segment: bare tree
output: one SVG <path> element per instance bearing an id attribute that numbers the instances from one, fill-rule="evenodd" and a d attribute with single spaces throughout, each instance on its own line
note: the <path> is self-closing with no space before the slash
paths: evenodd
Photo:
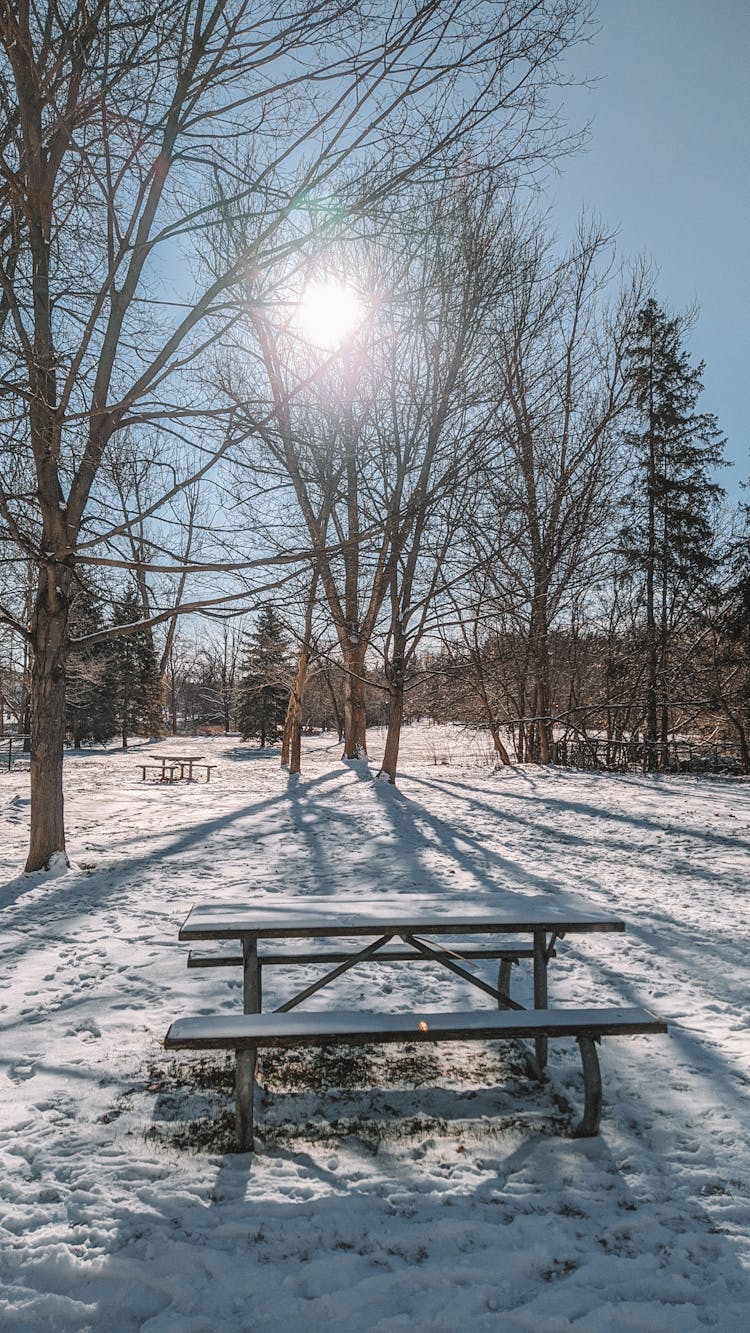
<path id="1" fill-rule="evenodd" d="M 395 509 L 389 552 L 388 614 L 384 654 L 389 706 L 385 751 L 379 775 L 395 783 L 407 676 L 421 643 L 461 566 L 454 550 L 488 432 L 490 413 L 482 388 L 486 372 L 490 320 L 507 284 L 506 230 L 511 204 L 495 176 L 468 200 L 456 184 L 424 205 L 425 226 L 417 244 L 405 248 L 405 266 L 393 285 L 404 292 L 408 306 L 391 335 L 384 404 L 374 420 L 382 445 L 384 501 Z"/>
<path id="2" fill-rule="evenodd" d="M 326 356 L 311 391 L 292 400 L 289 380 L 316 355 L 301 348 L 299 333 L 262 311 L 253 312 L 253 325 L 275 411 L 274 427 L 254 427 L 263 437 L 264 459 L 252 468 L 276 469 L 280 487 L 286 485 L 316 556 L 314 564 L 337 638 L 345 675 L 344 758 L 365 756 L 367 657 L 382 634 L 390 719 L 381 774 L 395 780 L 406 673 L 429 623 L 436 598 L 447 577 L 447 558 L 462 505 L 460 497 L 473 470 L 477 439 L 486 433 L 489 409 L 480 392 L 488 353 L 488 323 L 506 277 L 504 181 L 490 171 L 468 198 L 463 177 L 449 173 L 438 187 L 411 190 L 392 226 L 363 229 L 357 244 L 340 245 L 335 253 L 338 272 L 356 272 L 367 291 L 369 316 L 347 346 Z M 234 368 L 225 387 L 234 394 L 238 420 L 255 421 L 266 400 L 250 376 Z"/>
<path id="3" fill-rule="evenodd" d="M 487 472 L 487 522 L 479 527 L 475 540 L 486 569 L 492 572 L 498 611 L 514 620 L 528 647 L 528 669 L 523 702 L 530 715 L 527 755 L 546 764 L 553 756 L 549 635 L 555 619 L 569 614 L 580 591 L 596 579 L 597 562 L 611 546 L 615 484 L 621 472 L 620 427 L 631 396 L 624 368 L 625 351 L 641 292 L 640 270 L 627 279 L 618 297 L 608 304 L 605 298 L 613 277 L 612 243 L 599 229 L 582 224 L 571 252 L 561 262 L 539 232 L 520 234 L 510 296 L 498 311 L 493 372 L 497 396 L 495 424 L 497 446 Z"/>
<path id="4" fill-rule="evenodd" d="M 235 719 L 236 693 L 241 660 L 244 624 L 241 619 L 222 623 L 216 631 L 204 634 L 196 664 L 201 704 L 208 720 L 213 724 L 220 723 L 226 736 L 232 730 Z"/>
<path id="5" fill-rule="evenodd" d="M 319 226 L 331 212 L 339 173 L 350 164 L 348 201 L 354 215 L 371 209 L 415 170 L 428 171 L 435 156 L 467 135 L 524 133 L 527 151 L 544 150 L 551 123 L 539 115 L 542 93 L 567 45 L 580 34 L 584 7 L 573 0 L 508 0 L 499 18 L 495 4 L 460 0 L 364 7 L 350 0 L 179 1 L 72 0 L 66 4 L 0 0 L 0 99 L 6 119 L 0 135 L 0 357 L 4 407 L 2 447 L 12 464 L 0 500 L 3 529 L 39 570 L 31 627 L 9 618 L 32 647 L 32 796 L 29 871 L 65 852 L 62 771 L 68 609 L 77 572 L 86 562 L 133 569 L 133 553 L 120 547 L 131 521 L 113 522 L 102 468 L 124 433 L 156 432 L 189 445 L 190 464 L 149 507 L 151 513 L 220 464 L 228 446 L 226 407 L 207 396 L 199 371 L 218 337 L 228 337 L 237 314 L 227 294 L 301 247 L 300 200 L 315 201 Z M 200 243 L 217 207 L 231 200 L 252 212 L 262 198 L 262 219 L 252 245 L 219 273 L 206 274 Z M 232 570 L 230 560 L 189 562 L 167 542 L 155 572 L 215 575 Z M 243 550 L 245 568 L 263 567 L 264 553 Z M 205 588 L 184 607 L 210 598 Z"/>

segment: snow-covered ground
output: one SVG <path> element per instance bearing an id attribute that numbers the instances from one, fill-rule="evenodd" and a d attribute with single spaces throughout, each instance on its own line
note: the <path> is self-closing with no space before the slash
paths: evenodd
<path id="1" fill-rule="evenodd" d="M 210 785 L 147 786 L 138 781 L 139 751 L 83 754 L 66 759 L 69 848 L 75 867 L 65 874 L 19 875 L 27 836 L 28 776 L 0 774 L 0 1329 L 213 1333 L 237 1330 L 637 1330 L 746 1329 L 750 1296 L 750 1039 L 747 1028 L 750 784 L 740 781 L 458 767 L 463 742 L 447 733 L 416 729 L 406 737 L 400 789 L 369 781 L 363 766 L 341 764 L 330 737 L 306 742 L 304 777 L 291 783 L 271 757 L 231 739 L 179 742 L 218 763 Z M 322 894 L 341 900 L 415 891 L 477 899 L 499 888 L 570 894 L 627 920 L 626 936 L 569 937 L 551 968 L 553 1002 L 642 1003 L 669 1021 L 670 1035 L 603 1042 L 605 1109 L 600 1138 L 581 1142 L 565 1136 L 565 1101 L 579 1097 L 579 1068 L 574 1043 L 556 1045 L 547 1086 L 530 1084 L 512 1053 L 471 1045 L 265 1061 L 258 1150 L 253 1157 L 224 1154 L 232 1103 L 231 1077 L 223 1059 L 168 1058 L 160 1042 L 176 1015 L 240 1007 L 239 978 L 226 970 L 187 971 L 176 929 L 195 900 L 257 900 L 272 894 Z M 442 970 L 370 966 L 349 973 L 336 985 L 337 1004 L 378 1009 L 475 1007 L 482 998 Z M 270 972 L 265 981 L 267 1007 L 285 990 L 284 976 Z M 530 1001 L 530 977 L 518 968 L 517 995 Z"/>

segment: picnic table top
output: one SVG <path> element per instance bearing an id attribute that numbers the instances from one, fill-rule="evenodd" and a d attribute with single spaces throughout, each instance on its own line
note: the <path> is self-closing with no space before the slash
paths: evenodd
<path id="1" fill-rule="evenodd" d="M 151 758 L 168 762 L 185 764 L 186 763 L 203 761 L 203 755 L 198 755 L 194 754 L 188 755 L 171 755 L 151 752 Z"/>
<path id="2" fill-rule="evenodd" d="M 258 904 L 206 903 L 194 905 L 179 931 L 179 940 L 348 936 L 370 936 L 388 932 L 428 934 L 519 933 L 541 930 L 558 933 L 622 932 L 626 928 L 622 920 L 589 910 L 586 905 L 567 898 L 557 901 L 549 897 L 508 892 L 468 904 L 461 898 L 438 898 L 403 894 L 351 901 L 346 905 L 324 897 L 312 895 L 300 898 L 274 898 Z"/>

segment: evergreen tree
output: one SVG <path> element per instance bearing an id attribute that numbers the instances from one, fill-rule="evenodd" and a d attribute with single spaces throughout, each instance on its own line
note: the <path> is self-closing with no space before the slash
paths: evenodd
<path id="1" fill-rule="evenodd" d="M 718 625 L 721 638 L 727 687 L 722 693 L 721 702 L 737 736 L 744 770 L 750 772 L 750 505 L 743 505 L 740 512 L 744 520 L 744 529 L 731 544 L 728 556 L 728 569 L 729 581 L 721 602 Z"/>
<path id="2" fill-rule="evenodd" d="M 74 746 L 79 749 L 84 743 L 103 744 L 118 732 L 114 697 L 108 681 L 110 645 L 105 641 L 88 647 L 76 648 L 75 639 L 105 628 L 102 613 L 102 598 L 98 590 L 90 587 L 80 587 L 71 607 L 71 629 L 73 640 L 66 671 L 66 731 Z"/>
<path id="3" fill-rule="evenodd" d="M 163 728 L 161 701 L 161 685 L 157 662 L 150 637 L 144 631 L 137 631 L 132 634 L 117 636 L 107 642 L 107 688 L 111 690 L 123 748 L 127 748 L 128 736 L 135 734 L 159 735 Z M 120 600 L 115 604 L 113 620 L 114 626 L 137 623 L 142 617 L 141 603 L 135 586 L 129 586 Z"/>
<path id="4" fill-rule="evenodd" d="M 271 602 L 261 609 L 254 631 L 248 636 L 238 693 L 237 718 L 242 738 L 258 737 L 262 748 L 275 741 L 284 722 L 289 696 L 289 676 L 288 647 L 277 610 Z"/>
<path id="5" fill-rule="evenodd" d="M 711 470 L 722 464 L 724 443 L 714 414 L 697 412 L 697 402 L 702 389 L 703 362 L 693 368 L 683 344 L 687 326 L 685 317 L 671 317 L 650 298 L 640 312 L 634 340 L 628 350 L 628 373 L 632 387 L 635 424 L 627 439 L 633 452 L 632 491 L 625 502 L 627 521 L 623 531 L 623 552 L 629 571 L 643 575 L 646 623 L 645 647 L 646 667 L 645 734 L 648 742 L 666 745 L 669 733 L 670 639 L 689 606 L 692 594 L 707 580 L 715 566 L 713 514 L 721 488 L 710 477 Z"/>

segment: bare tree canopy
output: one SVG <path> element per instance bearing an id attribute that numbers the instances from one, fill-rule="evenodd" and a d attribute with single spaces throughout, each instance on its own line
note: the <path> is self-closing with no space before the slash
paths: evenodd
<path id="1" fill-rule="evenodd" d="M 68 610 L 74 581 L 86 561 L 131 568 L 130 534 L 144 515 L 122 518 L 105 466 L 125 436 L 150 442 L 160 469 L 148 513 L 158 516 L 181 489 L 208 475 L 224 457 L 232 408 L 209 395 L 202 371 L 218 339 L 228 339 L 238 312 L 230 296 L 248 277 L 295 255 L 311 234 L 339 221 L 338 179 L 347 174 L 346 206 L 352 218 L 377 208 L 417 171 L 427 175 L 439 157 L 463 143 L 482 144 L 481 159 L 537 161 L 557 143 L 557 129 L 543 98 L 566 48 L 581 35 L 589 6 L 572 0 L 471 0 L 383 4 L 320 0 L 226 0 L 154 3 L 83 0 L 35 5 L 0 2 L 0 165 L 0 377 L 3 391 L 1 533 L 38 571 L 34 610 L 28 626 L 13 605 L 2 614 L 32 645 L 32 827 L 28 869 L 37 869 L 63 848 L 62 753 Z M 219 210 L 243 206 L 253 243 L 218 271 L 205 254 Z M 218 562 L 192 560 L 166 533 L 162 554 L 166 566 L 210 574 Z M 263 560 L 264 552 L 245 552 L 246 561 Z"/>

